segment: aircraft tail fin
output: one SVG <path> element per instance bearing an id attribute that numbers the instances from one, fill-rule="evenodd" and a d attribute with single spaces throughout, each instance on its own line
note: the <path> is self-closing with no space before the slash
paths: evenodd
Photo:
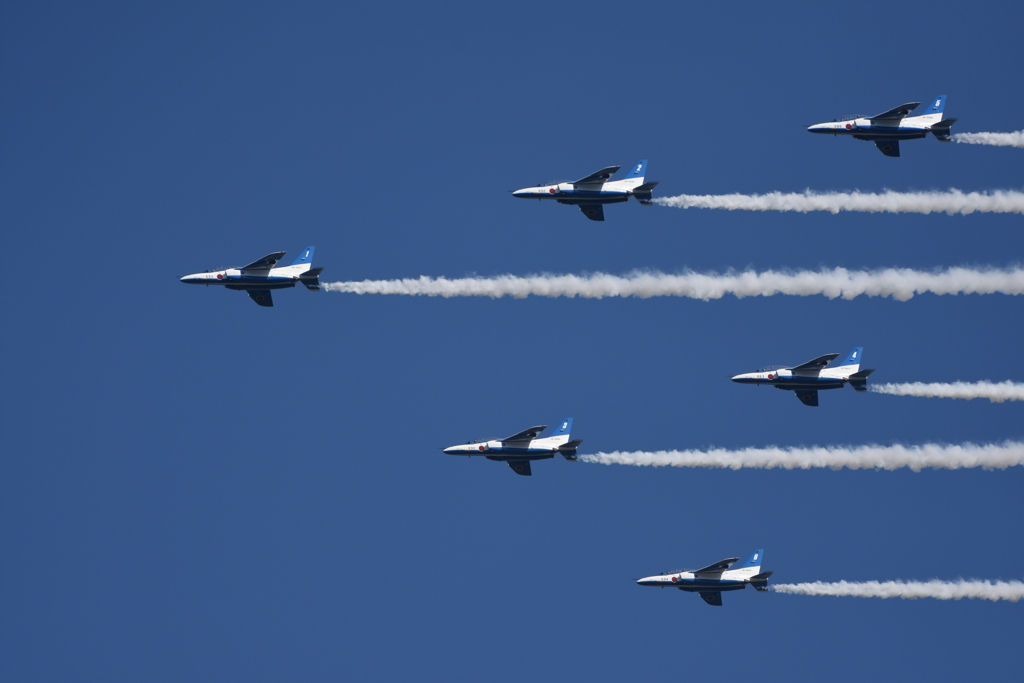
<path id="1" fill-rule="evenodd" d="M 643 185 L 648 159 L 643 159 L 634 164 L 624 178 L 617 182 L 622 183 L 618 187 L 632 188 Z"/>
<path id="2" fill-rule="evenodd" d="M 304 265 L 311 265 L 315 248 L 314 246 L 307 246 L 291 264 L 291 266 Z"/>
<path id="3" fill-rule="evenodd" d="M 863 392 L 868 391 L 867 386 L 867 377 L 876 370 L 872 369 L 864 369 L 866 370 L 856 372 L 849 377 L 849 382 L 856 391 Z"/>
<path id="4" fill-rule="evenodd" d="M 857 347 L 851 351 L 843 361 L 835 365 L 830 365 L 828 369 L 830 370 L 834 370 L 842 368 L 846 373 L 851 374 L 855 373 L 859 370 L 863 349 L 863 347 Z"/>
<path id="5" fill-rule="evenodd" d="M 318 267 L 316 268 L 311 268 L 299 276 L 299 281 L 311 291 L 320 291 L 319 274 L 325 269 L 322 267 Z"/>
<path id="6" fill-rule="evenodd" d="M 948 118 L 936 123 L 931 126 L 931 131 L 938 140 L 945 142 L 951 142 L 950 128 L 952 124 L 959 120 L 956 118 Z"/>
<path id="7" fill-rule="evenodd" d="M 645 174 L 646 169 L 648 162 L 647 158 L 635 163 L 630 172 L 627 174 L 626 179 L 638 179 L 642 184 Z"/>
<path id="8" fill-rule="evenodd" d="M 569 437 L 571 431 L 573 420 L 572 416 L 563 420 L 558 427 L 552 432 L 550 436 L 562 436 Z"/>
<path id="9" fill-rule="evenodd" d="M 914 119 L 917 123 L 934 124 L 941 120 L 947 97 L 946 95 L 940 95 L 925 106 L 924 110 L 912 117 L 907 117 Z"/>
<path id="10" fill-rule="evenodd" d="M 577 461 L 577 448 L 584 440 L 579 439 L 577 440 L 570 441 L 558 447 L 559 452 L 566 460 L 574 462 Z"/>
<path id="11" fill-rule="evenodd" d="M 757 591 L 766 592 L 768 591 L 768 583 L 769 577 L 775 572 L 771 571 L 765 571 L 750 578 L 750 583 Z"/>
<path id="12" fill-rule="evenodd" d="M 730 567 L 729 571 L 731 575 L 740 578 L 749 578 L 759 573 L 761 564 L 763 559 L 763 549 L 758 549 L 739 567 L 734 566 Z"/>
<path id="13" fill-rule="evenodd" d="M 652 198 L 652 191 L 655 186 L 659 184 L 658 181 L 652 181 L 639 186 L 633 189 L 633 196 L 643 205 L 649 206 L 653 205 Z"/>

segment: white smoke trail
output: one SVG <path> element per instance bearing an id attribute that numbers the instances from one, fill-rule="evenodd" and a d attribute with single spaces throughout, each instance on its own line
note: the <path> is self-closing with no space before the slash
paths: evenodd
<path id="1" fill-rule="evenodd" d="M 579 455 L 579 461 L 609 465 L 615 464 L 636 466 L 702 468 L 726 468 L 736 470 L 748 468 L 771 469 L 804 469 L 819 468 L 880 469 L 893 470 L 905 467 L 917 472 L 925 468 L 952 469 L 981 467 L 988 470 L 1024 465 L 1024 442 L 1007 441 L 1001 444 L 978 444 L 966 443 L 959 445 L 927 444 L 912 446 L 895 445 L 891 446 L 868 445 L 852 447 L 834 446 L 748 448 L 735 450 L 722 449 L 642 452 L 616 452 Z"/>
<path id="2" fill-rule="evenodd" d="M 974 580 L 942 581 L 934 579 L 926 582 L 909 581 L 829 582 L 812 582 L 792 584 L 777 584 L 772 587 L 777 592 L 792 594 L 820 596 L 841 596 L 908 599 L 929 598 L 944 600 L 959 600 L 963 598 L 996 601 L 1004 600 L 1014 602 L 1024 599 L 1024 581 L 996 581 Z"/>
<path id="3" fill-rule="evenodd" d="M 675 296 L 709 301 L 731 294 L 737 297 L 787 295 L 803 296 L 823 295 L 829 298 L 853 299 L 859 296 L 880 296 L 905 301 L 917 294 L 929 293 L 940 295 L 1000 293 L 1010 295 L 1024 294 L 1024 270 L 1020 267 L 1005 270 L 956 268 L 932 272 L 896 268 L 868 271 L 839 268 L 816 271 L 782 271 L 711 273 L 686 272 L 676 275 L 653 272 L 635 272 L 622 276 L 599 273 L 578 276 L 545 274 L 524 277 L 509 275 L 489 277 L 400 279 L 326 283 L 321 286 L 327 291 L 363 294 L 457 297 L 525 298 L 529 296 L 594 298 Z"/>
<path id="4" fill-rule="evenodd" d="M 952 140 L 959 143 L 976 144 L 998 146 L 1009 146 L 1013 147 L 1024 148 L 1024 130 L 1008 133 L 994 133 L 990 132 L 968 133 L 962 133 L 951 135 Z"/>
<path id="5" fill-rule="evenodd" d="M 1024 192 L 998 190 L 986 193 L 972 192 L 966 193 L 954 188 L 944 192 L 918 192 L 904 193 L 889 191 L 874 193 L 856 191 L 847 193 L 831 192 L 818 193 L 808 189 L 801 193 L 787 193 L 775 192 L 758 195 L 733 194 L 719 195 L 684 195 L 653 199 L 656 204 L 679 208 L 700 208 L 757 211 L 778 211 L 797 212 L 826 211 L 836 214 L 842 211 L 878 213 L 946 213 L 950 215 L 980 212 L 1005 213 L 1024 213 Z"/>
<path id="6" fill-rule="evenodd" d="M 964 399 L 987 398 L 992 402 L 1001 403 L 1005 401 L 1024 401 L 1024 383 L 1016 383 L 1009 381 L 995 383 L 987 381 L 977 382 L 957 382 L 950 383 L 897 383 L 877 384 L 869 386 L 870 391 L 879 393 L 903 396 Z"/>

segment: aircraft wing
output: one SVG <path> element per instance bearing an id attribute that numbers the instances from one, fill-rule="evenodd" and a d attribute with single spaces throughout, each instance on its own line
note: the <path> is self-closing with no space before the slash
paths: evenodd
<path id="1" fill-rule="evenodd" d="M 517 474 L 524 476 L 532 476 L 531 464 L 529 460 L 511 460 L 507 462 L 511 469 Z"/>
<path id="2" fill-rule="evenodd" d="M 620 166 L 609 166 L 578 180 L 574 181 L 573 185 L 605 183 L 605 182 L 620 169 Z"/>
<path id="3" fill-rule="evenodd" d="M 539 425 L 522 431 L 511 436 L 500 440 L 504 442 L 528 441 L 537 437 L 548 426 L 544 425 Z"/>
<path id="4" fill-rule="evenodd" d="M 875 116 L 870 117 L 871 121 L 884 120 L 898 120 L 905 117 L 921 103 L 918 102 L 909 102 L 911 103 L 906 103 Z"/>
<path id="5" fill-rule="evenodd" d="M 579 207 L 585 216 L 590 219 L 596 221 L 604 221 L 603 204 L 580 204 Z"/>
<path id="6" fill-rule="evenodd" d="M 875 143 L 877 147 L 884 155 L 892 157 L 900 157 L 899 140 L 876 140 Z"/>
<path id="7" fill-rule="evenodd" d="M 800 401 L 806 406 L 815 407 L 819 406 L 818 399 L 818 390 L 797 390 L 795 393 Z"/>
<path id="8" fill-rule="evenodd" d="M 286 252 L 282 251 L 272 253 L 254 262 L 240 268 L 239 270 L 269 270 L 273 268 L 279 260 L 283 257 Z"/>
<path id="9" fill-rule="evenodd" d="M 720 573 L 726 570 L 740 558 L 735 557 L 733 558 L 727 558 L 706 567 L 691 572 L 695 575 L 706 573 Z"/>
<path id="10" fill-rule="evenodd" d="M 700 597 L 708 604 L 714 606 L 722 606 L 723 604 L 721 594 L 722 593 L 718 591 L 699 592 Z"/>
<path id="11" fill-rule="evenodd" d="M 840 354 L 837 353 L 829 353 L 789 369 L 792 371 L 805 370 L 819 370 L 825 367 Z"/>
<path id="12" fill-rule="evenodd" d="M 254 302 L 261 306 L 268 307 L 273 307 L 273 302 L 270 290 L 263 290 L 247 289 L 246 292 Z"/>

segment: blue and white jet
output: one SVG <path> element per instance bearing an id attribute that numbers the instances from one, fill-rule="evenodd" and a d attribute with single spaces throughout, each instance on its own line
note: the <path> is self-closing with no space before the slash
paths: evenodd
<path id="1" fill-rule="evenodd" d="M 272 253 L 241 268 L 230 268 L 219 270 L 211 270 L 182 277 L 181 281 L 188 284 L 213 285 L 222 285 L 229 289 L 246 291 L 250 298 L 260 306 L 269 307 L 274 306 L 270 290 L 294 287 L 299 282 L 312 291 L 320 291 L 319 275 L 324 268 L 311 266 L 314 250 L 314 246 L 308 246 L 290 265 L 276 268 L 274 267 L 286 252 L 282 251 Z"/>
<path id="2" fill-rule="evenodd" d="M 909 102 L 872 117 L 857 117 L 812 125 L 807 128 L 809 132 L 822 134 L 851 135 L 854 139 L 873 141 L 884 155 L 892 157 L 900 157 L 899 140 L 925 138 L 930 131 L 939 141 L 950 142 L 950 126 L 959 119 L 954 118 L 942 119 L 946 95 L 939 95 L 927 108 L 923 114 L 909 116 L 910 112 L 919 106 L 920 102 Z"/>
<path id="3" fill-rule="evenodd" d="M 548 427 L 544 425 L 535 426 L 517 433 L 507 438 L 482 441 L 475 441 L 443 449 L 446 454 L 466 456 L 482 456 L 494 461 L 505 461 L 515 473 L 525 476 L 532 476 L 531 461 L 549 459 L 561 454 L 567 461 L 577 461 L 577 449 L 583 440 L 570 440 L 570 434 L 573 418 L 565 419 L 553 433 L 543 438 L 536 437 Z"/>
<path id="4" fill-rule="evenodd" d="M 858 392 L 867 392 L 867 378 L 875 369 L 860 370 L 860 366 L 863 347 L 856 347 L 837 367 L 828 365 L 841 354 L 830 353 L 794 367 L 782 366 L 771 366 L 765 367 L 756 372 L 736 375 L 731 378 L 734 382 L 743 384 L 770 385 L 778 389 L 794 391 L 799 400 L 806 406 L 818 406 L 818 390 L 839 389 L 848 383 Z"/>
<path id="5" fill-rule="evenodd" d="M 604 221 L 603 205 L 607 204 L 627 202 L 630 197 L 634 197 L 643 205 L 652 205 L 652 190 L 659 183 L 655 181 L 644 183 L 645 172 L 648 161 L 644 159 L 635 164 L 625 178 L 609 182 L 610 178 L 619 170 L 621 166 L 610 166 L 573 182 L 556 183 L 521 189 L 513 192 L 513 197 L 532 199 L 553 199 L 562 204 L 577 205 L 586 217 L 595 221 Z"/>
<path id="6" fill-rule="evenodd" d="M 768 592 L 768 579 L 774 572 L 770 571 L 760 572 L 764 549 L 758 549 L 738 569 L 732 569 L 733 564 L 740 558 L 727 558 L 706 567 L 695 570 L 681 570 L 643 578 L 636 581 L 641 586 L 673 587 L 688 592 L 697 592 L 706 603 L 713 606 L 723 606 L 721 592 L 743 590 L 749 585 L 761 592 Z"/>

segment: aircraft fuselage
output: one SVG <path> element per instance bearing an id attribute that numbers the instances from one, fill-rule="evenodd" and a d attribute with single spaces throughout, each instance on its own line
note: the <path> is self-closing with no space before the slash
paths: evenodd
<path id="1" fill-rule="evenodd" d="M 292 287 L 299 282 L 301 274 L 308 270 L 308 266 L 301 265 L 275 268 L 268 271 L 249 271 L 232 268 L 193 274 L 182 277 L 181 281 L 187 284 L 212 285 L 221 285 L 231 289 L 276 289 Z"/>
<path id="2" fill-rule="evenodd" d="M 849 135 L 861 140 L 910 139 L 924 138 L 931 130 L 931 125 L 914 121 L 914 118 L 904 119 L 898 122 L 880 122 L 865 118 L 858 118 L 850 120 L 821 123 L 807 127 L 809 132 L 820 134 Z"/>
<path id="3" fill-rule="evenodd" d="M 449 447 L 444 449 L 445 454 L 468 456 L 482 456 L 494 461 L 525 460 L 538 460 L 552 458 L 560 453 L 559 446 L 565 443 L 567 439 L 563 437 L 547 437 L 533 440 L 526 446 L 505 446 L 501 440 L 484 441 Z"/>
<path id="4" fill-rule="evenodd" d="M 794 372 L 783 368 L 781 369 L 768 369 L 757 372 L 740 374 L 732 377 L 732 381 L 743 384 L 770 385 L 783 389 L 811 388 L 819 390 L 824 389 L 843 388 L 850 378 L 824 371 L 816 372 Z"/>
<path id="5" fill-rule="evenodd" d="M 521 189 L 513 192 L 513 197 L 531 199 L 553 199 L 560 203 L 569 205 L 598 203 L 605 204 L 626 202 L 632 195 L 632 188 L 625 187 L 626 180 L 604 183 L 601 190 L 577 188 L 573 183 L 560 183 Z M 623 182 L 624 187 L 616 187 L 618 182 Z"/>
<path id="6" fill-rule="evenodd" d="M 652 576 L 639 579 L 637 583 L 644 586 L 668 587 L 677 588 L 685 591 L 696 592 L 712 590 L 717 591 L 743 590 L 751 581 L 747 578 L 723 578 L 719 579 L 701 578 L 690 572 L 683 571 L 670 574 Z"/>

